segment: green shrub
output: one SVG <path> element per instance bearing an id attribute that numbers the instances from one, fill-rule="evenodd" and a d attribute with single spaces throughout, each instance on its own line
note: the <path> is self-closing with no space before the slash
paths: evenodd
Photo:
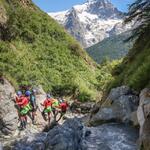
<path id="1" fill-rule="evenodd" d="M 90 101 L 91 99 L 91 95 L 85 92 L 83 92 L 79 94 L 77 98 L 82 102 Z"/>
<path id="2" fill-rule="evenodd" d="M 115 68 L 115 70 L 113 70 L 114 79 L 107 88 L 108 92 L 111 88 L 124 84 L 129 86 L 139 91 L 143 89 L 145 87 L 150 87 L 150 60 L 150 47 L 149 34 L 149 30 L 147 30 L 147 32 L 143 35 L 138 38 L 135 43 L 132 49 L 131 49 L 126 57 L 123 61 L 119 66 L 119 68 Z M 116 72 L 117 69 L 117 74 Z"/>

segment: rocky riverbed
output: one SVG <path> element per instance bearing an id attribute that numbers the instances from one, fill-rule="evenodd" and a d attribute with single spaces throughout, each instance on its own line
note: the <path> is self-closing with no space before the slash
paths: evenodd
<path id="1" fill-rule="evenodd" d="M 65 115 L 66 120 L 61 121 L 60 124 L 54 124 L 54 126 L 45 130 L 46 122 L 42 122 L 41 116 L 39 111 L 37 115 L 37 120 L 38 124 L 32 125 L 29 120 L 27 129 L 24 131 L 19 131 L 17 128 L 17 114 L 13 102 L 10 98 L 13 93 L 14 93 L 14 89 L 8 81 L 6 81 L 2 84 L 0 84 L 1 99 L 0 112 L 0 150 L 4 149 L 5 150 L 137 150 L 141 147 L 144 147 L 144 150 L 149 150 L 150 124 L 149 118 L 150 114 L 150 102 L 149 89 L 144 89 L 140 94 L 125 86 L 119 87 L 112 89 L 110 93 L 102 105 L 95 105 L 93 109 L 94 110 L 96 106 L 97 111 L 90 111 L 93 113 L 85 115 L 79 114 L 73 114 L 69 112 Z M 38 96 L 39 102 L 43 99 L 45 93 L 40 88 Z M 90 107 L 88 102 L 86 112 Z"/>
<path id="2" fill-rule="evenodd" d="M 12 150 L 65 150 L 115 150 L 137 150 L 137 144 L 136 142 L 138 138 L 138 130 L 135 129 L 127 125 L 114 123 L 106 124 L 100 125 L 102 126 L 92 127 L 88 127 L 84 126 L 80 119 L 74 118 L 75 119 L 70 119 L 66 121 L 63 125 L 59 125 L 53 128 L 53 129 L 46 133 L 32 134 L 27 136 L 22 139 L 15 141 L 11 147 Z"/>

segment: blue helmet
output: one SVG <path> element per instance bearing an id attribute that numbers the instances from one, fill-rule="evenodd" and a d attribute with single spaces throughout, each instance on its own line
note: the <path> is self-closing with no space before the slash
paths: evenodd
<path id="1" fill-rule="evenodd" d="M 51 95 L 49 94 L 47 94 L 47 98 L 51 98 Z"/>
<path id="2" fill-rule="evenodd" d="M 29 90 L 25 92 L 25 96 L 30 96 L 31 94 L 31 92 Z"/>
<path id="3" fill-rule="evenodd" d="M 17 96 L 21 96 L 22 94 L 22 92 L 21 91 L 17 91 Z"/>

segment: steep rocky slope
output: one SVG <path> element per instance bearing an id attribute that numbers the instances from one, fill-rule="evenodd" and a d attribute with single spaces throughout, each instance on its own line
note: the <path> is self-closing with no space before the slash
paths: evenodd
<path id="1" fill-rule="evenodd" d="M 109 0 L 88 0 L 87 2 L 81 5 L 78 5 L 74 6 L 69 10 L 63 12 L 53 13 L 47 13 L 55 19 L 67 29 L 83 46 L 84 47 L 88 47 L 103 40 L 104 38 L 119 34 L 128 30 L 131 29 L 131 24 L 126 26 L 122 24 L 124 16 L 125 15 L 121 12 L 115 7 L 113 5 Z"/>
<path id="2" fill-rule="evenodd" d="M 3 82 L 0 82 L 0 140 L 3 144 L 4 146 L 6 143 L 10 143 L 13 141 L 18 138 L 21 138 L 32 133 L 37 133 L 42 132 L 47 124 L 48 123 L 44 121 L 41 114 L 40 110 L 42 110 L 42 106 L 39 104 L 42 103 L 45 98 L 46 94 L 41 87 L 38 87 L 37 89 L 37 93 L 36 97 L 37 99 L 37 103 L 38 109 L 36 113 L 36 125 L 34 126 L 32 125 L 32 121 L 29 116 L 28 118 L 28 122 L 27 129 L 25 132 L 21 132 L 19 129 L 20 123 L 18 116 L 17 108 L 15 104 L 15 90 L 13 86 L 12 86 L 5 78 Z"/>

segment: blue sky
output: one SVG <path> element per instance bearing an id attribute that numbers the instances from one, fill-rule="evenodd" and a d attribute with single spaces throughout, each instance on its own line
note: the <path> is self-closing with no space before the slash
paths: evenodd
<path id="1" fill-rule="evenodd" d="M 87 1 L 85 0 L 34 0 L 32 1 L 44 11 L 47 12 L 54 12 L 66 10 L 70 8 L 74 5 L 79 4 L 81 4 Z M 125 12 L 126 10 L 127 12 L 128 4 L 129 4 L 135 1 L 136 0 L 110 0 L 118 9 Z"/>

